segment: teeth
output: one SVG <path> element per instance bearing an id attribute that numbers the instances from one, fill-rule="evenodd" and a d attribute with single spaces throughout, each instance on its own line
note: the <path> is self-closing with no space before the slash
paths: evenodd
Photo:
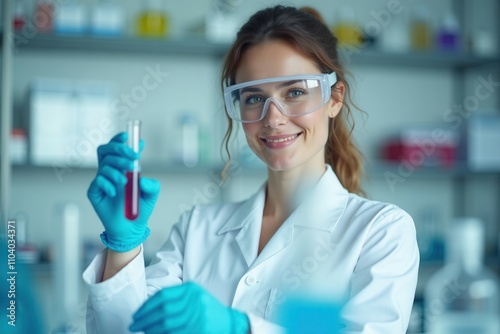
<path id="1" fill-rule="evenodd" d="M 286 141 L 291 140 L 297 137 L 298 135 L 296 134 L 294 135 L 293 135 L 289 137 L 274 140 L 268 139 L 264 139 L 267 141 L 265 142 L 273 143 L 277 143 Z"/>

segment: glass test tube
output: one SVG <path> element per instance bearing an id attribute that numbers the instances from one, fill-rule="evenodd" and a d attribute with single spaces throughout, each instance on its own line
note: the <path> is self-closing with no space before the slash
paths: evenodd
<path id="1" fill-rule="evenodd" d="M 130 220 L 135 220 L 139 214 L 139 188 L 140 168 L 139 159 L 134 161 L 133 169 L 126 172 L 127 183 L 125 187 L 125 217 Z M 127 132 L 128 134 L 127 145 L 137 153 L 139 152 L 140 138 L 140 133 L 141 121 L 137 120 L 127 120 Z"/>

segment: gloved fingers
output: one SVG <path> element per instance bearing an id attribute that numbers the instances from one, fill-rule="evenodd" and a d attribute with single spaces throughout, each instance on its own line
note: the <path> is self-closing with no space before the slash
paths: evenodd
<path id="1" fill-rule="evenodd" d="M 182 302 L 182 298 L 174 291 L 174 293 L 169 290 L 174 288 L 167 288 L 158 292 L 144 303 L 134 315 L 133 317 L 134 323 L 128 328 L 132 331 L 143 331 L 147 333 L 158 333 L 167 332 L 177 325 L 175 319 L 180 315 L 179 310 L 180 308 L 178 304 Z"/>
<path id="2" fill-rule="evenodd" d="M 116 155 L 126 157 L 130 159 L 139 159 L 139 154 L 125 144 L 126 143 L 112 141 L 107 144 L 102 145 L 97 148 L 97 152 L 99 164 L 101 164 L 105 156 L 110 155 Z"/>
<path id="3" fill-rule="evenodd" d="M 169 314 L 171 314 L 168 320 L 165 324 L 165 329 L 168 329 L 169 332 L 174 332 L 178 331 L 179 333 L 194 332 L 197 324 L 200 324 L 201 318 L 201 313 L 207 311 L 203 309 L 204 306 L 199 304 L 199 295 L 196 293 L 192 293 L 187 295 L 182 299 L 177 302 L 175 306 L 171 305 L 176 308 Z"/>
<path id="4" fill-rule="evenodd" d="M 155 199 L 158 197 L 160 190 L 160 184 L 157 180 L 143 177 L 141 177 L 140 182 L 141 197 L 145 199 L 146 200 Z"/>
<path id="5" fill-rule="evenodd" d="M 98 168 L 102 168 L 105 166 L 110 166 L 118 169 L 123 171 L 128 170 L 132 170 L 133 168 L 134 163 L 134 159 L 132 159 L 115 155 L 107 155 L 105 156 L 104 156 L 100 163 L 100 167 Z"/>
<path id="6" fill-rule="evenodd" d="M 142 318 L 136 321 L 136 319 L 129 327 L 130 332 L 135 332 L 142 331 L 148 333 L 160 333 L 165 332 L 164 324 L 168 320 L 165 314 L 159 309 L 154 311 L 147 317 Z"/>
<path id="7" fill-rule="evenodd" d="M 100 202 L 104 197 L 106 195 L 110 197 L 116 196 L 116 189 L 114 185 L 102 175 L 98 175 L 92 182 L 87 192 L 87 195 L 90 201 L 96 204 Z"/>
<path id="8" fill-rule="evenodd" d="M 124 186 L 127 182 L 127 178 L 126 177 L 122 171 L 112 167 L 108 166 L 104 166 L 99 170 L 98 175 L 103 177 L 112 184 L 115 189 L 115 193 L 117 188 L 120 188 Z"/>

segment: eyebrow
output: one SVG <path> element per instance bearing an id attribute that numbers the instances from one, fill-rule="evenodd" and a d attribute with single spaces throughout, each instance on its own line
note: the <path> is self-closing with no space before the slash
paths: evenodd
<path id="1" fill-rule="evenodd" d="M 248 92 L 252 93 L 253 92 L 259 92 L 263 91 L 259 88 L 255 87 L 250 86 L 252 87 L 246 87 L 240 90 L 240 95 L 241 95 Z M 295 84 L 297 82 L 304 81 L 302 80 L 291 80 L 279 84 L 276 88 L 281 88 Z"/>

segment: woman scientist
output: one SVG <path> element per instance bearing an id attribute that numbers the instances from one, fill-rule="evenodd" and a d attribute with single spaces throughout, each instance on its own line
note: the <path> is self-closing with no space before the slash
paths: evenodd
<path id="1" fill-rule="evenodd" d="M 248 143 L 255 154 L 267 165 L 268 180 L 254 195 L 243 202 L 196 206 L 182 215 L 150 265 L 145 268 L 141 245 L 150 233 L 147 224 L 159 193 L 158 181 L 142 178 L 141 183 L 141 211 L 137 220 L 130 222 L 123 217 L 123 200 L 124 172 L 139 156 L 125 146 L 126 135 L 120 134 L 98 149 L 99 165 L 96 177 L 89 187 L 88 196 L 105 228 L 101 238 L 107 248 L 97 256 L 83 274 L 89 290 L 87 324 L 89 333 L 120 333 L 140 331 L 148 333 L 274 333 L 282 330 L 276 312 L 288 294 L 312 286 L 323 289 L 324 295 L 336 295 L 345 298 L 340 314 L 340 326 L 345 333 L 406 333 L 416 285 L 419 257 L 413 221 L 407 213 L 394 205 L 368 200 L 357 195 L 360 191 L 360 154 L 352 142 L 347 120 L 350 116 L 349 87 L 337 55 L 337 41 L 321 20 L 307 12 L 290 7 L 277 6 L 257 12 L 243 25 L 225 60 L 222 77 L 226 110 L 231 120 L 225 140 L 227 145 L 232 129 L 232 122 L 241 123 Z"/>

